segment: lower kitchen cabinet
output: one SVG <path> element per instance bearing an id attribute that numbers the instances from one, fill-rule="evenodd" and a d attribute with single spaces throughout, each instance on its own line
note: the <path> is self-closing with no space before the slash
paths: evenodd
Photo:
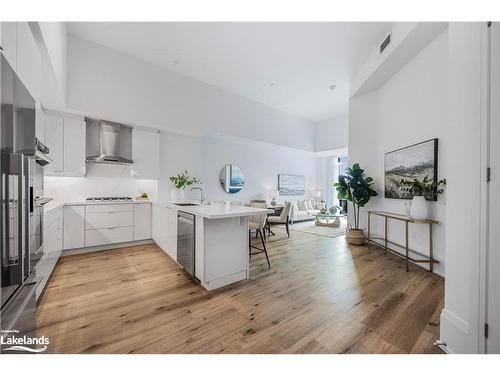
<path id="1" fill-rule="evenodd" d="M 137 202 L 134 206 L 134 228 L 133 232 L 134 232 L 133 240 L 144 240 L 152 238 L 152 229 L 151 225 L 152 215 L 151 203 L 145 203 L 141 204 Z"/>
<path id="2" fill-rule="evenodd" d="M 64 250 L 70 249 L 81 248 L 85 247 L 85 205 L 67 205 L 69 206 L 64 206 L 63 211 L 64 228 L 63 235 L 63 246 Z"/>
<path id="3" fill-rule="evenodd" d="M 133 226 L 125 226 L 123 227 L 115 227 L 87 230 L 85 233 L 85 242 L 87 247 L 98 246 L 133 241 Z"/>
<path id="4" fill-rule="evenodd" d="M 171 208 L 155 204 L 152 206 L 152 237 L 159 247 L 175 261 L 177 261 L 177 211 Z"/>
<path id="5" fill-rule="evenodd" d="M 121 203 L 65 205 L 63 209 L 64 215 L 64 224 L 63 247 L 64 250 L 74 249 L 130 242 L 142 240 L 147 240 L 152 238 L 152 212 L 151 203 L 147 202 L 142 202 L 138 203 Z"/>
<path id="6" fill-rule="evenodd" d="M 46 284 L 62 252 L 63 240 L 63 210 L 61 206 L 50 211 L 44 215 L 44 226 L 43 230 L 44 246 L 44 254 L 36 267 L 36 275 L 39 280 L 36 291 L 36 295 L 37 301 L 42 294 Z"/>

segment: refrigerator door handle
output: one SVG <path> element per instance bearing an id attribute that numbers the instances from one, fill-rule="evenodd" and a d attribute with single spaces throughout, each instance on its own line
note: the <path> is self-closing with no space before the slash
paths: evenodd
<path id="1" fill-rule="evenodd" d="M 17 263 L 19 270 L 19 280 L 23 280 L 24 261 L 25 245 L 25 219 L 24 206 L 25 208 L 24 199 L 25 198 L 24 191 L 24 155 L 20 154 L 11 154 L 11 174 L 17 177 L 17 183 L 14 188 L 16 196 L 14 197 L 13 204 L 16 206 L 18 215 L 14 214 L 14 226 L 17 226 L 17 237 L 16 235 L 17 243 Z"/>

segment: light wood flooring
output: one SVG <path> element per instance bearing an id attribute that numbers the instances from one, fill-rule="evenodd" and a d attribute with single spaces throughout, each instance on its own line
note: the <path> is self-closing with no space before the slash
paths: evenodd
<path id="1" fill-rule="evenodd" d="M 277 235 L 267 241 L 272 269 L 268 270 L 264 254 L 252 257 L 250 279 L 213 292 L 208 292 L 187 278 L 174 262 L 155 245 L 148 245 L 76 255 L 61 258 L 42 298 L 37 313 L 38 335 L 44 335 L 50 338 L 49 351 L 53 353 L 430 353 L 437 352 L 432 344 L 438 337 L 440 312 L 443 306 L 444 280 L 414 265 L 405 273 L 403 260 L 376 247 L 347 247 L 344 237 L 330 238 L 292 231 L 290 240 L 277 228 Z"/>

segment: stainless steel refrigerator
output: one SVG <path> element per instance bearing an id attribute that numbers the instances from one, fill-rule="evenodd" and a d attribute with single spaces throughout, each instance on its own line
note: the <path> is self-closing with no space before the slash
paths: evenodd
<path id="1" fill-rule="evenodd" d="M 0 163 L 0 195 L 1 199 L 0 216 L 1 249 L 0 258 L 0 300 L 1 304 L 0 317 L 0 333 L 5 341 L 6 337 L 36 336 L 36 307 L 35 292 L 38 281 L 36 275 L 35 268 L 43 253 L 43 203 L 47 202 L 43 197 L 43 166 L 51 161 L 39 149 L 46 151 L 35 137 L 35 101 L 9 64 L 0 50 L 0 61 L 1 73 L 0 80 L 1 124 L 0 141 L 1 150 Z M 0 344 L 0 352 L 5 353 L 12 352 L 12 348 Z"/>

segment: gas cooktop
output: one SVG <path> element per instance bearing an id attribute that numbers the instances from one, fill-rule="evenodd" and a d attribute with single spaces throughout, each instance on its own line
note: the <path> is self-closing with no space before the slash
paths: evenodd
<path id="1" fill-rule="evenodd" d="M 85 200 L 89 201 L 93 201 L 97 202 L 104 201 L 132 201 L 132 198 L 130 197 L 90 197 Z"/>

